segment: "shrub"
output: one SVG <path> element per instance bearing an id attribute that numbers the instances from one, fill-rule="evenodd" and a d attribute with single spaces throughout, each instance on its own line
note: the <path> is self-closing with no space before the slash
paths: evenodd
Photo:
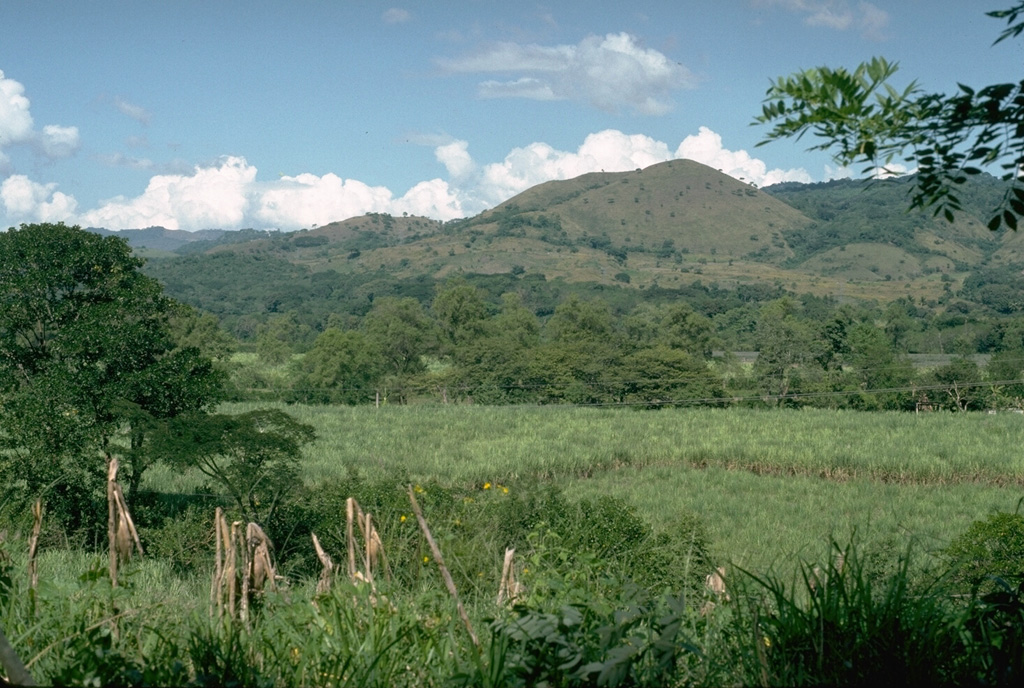
<path id="1" fill-rule="evenodd" d="M 961 535 L 953 540 L 943 553 L 950 563 L 952 580 L 960 586 L 970 589 L 996 590 L 996 586 L 991 577 L 1024 577 L 1024 514 L 999 512 L 992 514 L 985 521 L 976 521 Z"/>
<path id="2" fill-rule="evenodd" d="M 167 561 L 178 574 L 189 574 L 205 570 L 207 566 L 212 564 L 215 546 L 213 524 L 213 507 L 207 508 L 193 505 L 187 507 L 174 518 L 166 519 L 157 527 L 140 528 L 141 538 L 145 540 L 147 554 Z"/>

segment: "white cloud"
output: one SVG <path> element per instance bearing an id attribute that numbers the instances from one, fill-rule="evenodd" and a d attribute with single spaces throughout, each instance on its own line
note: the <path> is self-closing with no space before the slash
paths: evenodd
<path id="1" fill-rule="evenodd" d="M 21 83 L 5 77 L 4 72 L 0 69 L 0 173 L 8 173 L 10 157 L 2 150 L 8 146 L 19 144 L 27 144 L 46 157 L 52 159 L 68 157 L 75 154 L 80 146 L 78 127 L 68 127 L 56 125 L 45 125 L 40 133 L 34 129 L 33 117 L 30 112 L 30 101 L 24 94 L 24 88 Z"/>
<path id="2" fill-rule="evenodd" d="M 862 34 L 864 37 L 874 40 L 883 40 L 886 36 L 885 30 L 888 26 L 889 22 L 889 17 L 888 13 L 873 4 L 866 2 L 861 2 L 858 6 L 861 16 L 859 22 Z"/>
<path id="3" fill-rule="evenodd" d="M 803 169 L 780 170 L 780 169 L 768 170 L 765 161 L 751 157 L 745 150 L 731 151 L 723 147 L 721 136 L 706 127 L 700 127 L 698 134 L 686 137 L 676 150 L 676 157 L 690 159 L 717 169 L 731 176 L 759 186 L 765 186 L 786 181 L 794 181 L 808 183 L 812 181 L 810 175 Z"/>
<path id="4" fill-rule="evenodd" d="M 291 228 L 321 224 L 370 212 L 387 212 L 392 193 L 386 187 L 372 187 L 358 180 L 344 180 L 331 172 L 321 177 L 308 173 L 293 176 L 285 176 L 259 195 L 255 215 L 265 225 Z"/>
<path id="5" fill-rule="evenodd" d="M 752 157 L 745 151 L 731 151 L 724 147 L 720 136 L 703 126 L 697 135 L 687 137 L 674 151 L 665 143 L 641 134 L 628 135 L 618 130 L 607 130 L 588 135 L 576 151 L 562 151 L 540 141 L 512 150 L 502 161 L 479 166 L 472 162 L 465 142 L 459 142 L 460 164 L 475 172 L 463 178 L 453 178 L 453 191 L 465 213 L 473 214 L 495 205 L 531 187 L 546 181 L 571 178 L 590 172 L 610 172 L 627 171 L 674 159 L 689 158 L 752 184 L 763 186 L 786 181 L 811 182 L 810 174 L 801 169 L 787 170 L 769 169 L 763 161 Z M 440 149 L 435 153 L 441 159 Z"/>
<path id="6" fill-rule="evenodd" d="M 57 125 L 45 125 L 39 137 L 39 144 L 45 156 L 52 159 L 69 157 L 75 154 L 80 147 L 79 128 L 72 126 L 68 127 Z"/>
<path id="7" fill-rule="evenodd" d="M 476 195 L 489 206 L 500 202 L 537 184 L 556 179 L 569 179 L 589 172 L 602 171 L 624 171 L 646 166 L 671 159 L 670 151 L 665 144 L 643 135 L 627 135 L 615 129 L 588 135 L 576 152 L 560 151 L 545 143 L 537 142 L 511 151 L 502 162 L 485 165 Z"/>
<path id="8" fill-rule="evenodd" d="M 445 167 L 451 177 L 456 178 L 466 177 L 477 168 L 468 152 L 468 142 L 460 140 L 437 146 L 435 150 L 435 156 Z"/>
<path id="9" fill-rule="evenodd" d="M 41 184 L 31 181 L 26 175 L 11 175 L 0 184 L 0 203 L 2 203 L 9 221 L 36 222 L 53 222 L 69 220 L 73 217 L 77 204 L 75 198 L 56 190 L 57 184 Z"/>
<path id="10" fill-rule="evenodd" d="M 81 215 L 81 223 L 114 229 L 137 228 L 157 225 L 172 229 L 237 228 L 242 226 L 249 201 L 248 193 L 258 171 L 241 157 L 229 156 L 208 167 L 196 167 L 192 175 L 159 175 L 152 177 L 143 194 L 133 199 L 118 197 L 107 202 L 99 208 Z"/>
<path id="11" fill-rule="evenodd" d="M 887 165 L 857 170 L 849 166 L 843 166 L 833 167 L 829 165 L 825 165 L 824 179 L 828 180 L 852 178 L 889 179 L 917 173 L 918 167 L 911 168 L 901 163 L 891 163 Z"/>
<path id="12" fill-rule="evenodd" d="M 854 6 L 847 0 L 757 0 L 757 4 L 780 6 L 792 12 L 803 15 L 803 22 L 809 26 L 822 27 L 842 31 L 853 29 L 858 29 L 864 37 L 874 40 L 881 39 L 889 22 L 889 14 L 871 2 L 861 1 Z"/>
<path id="13" fill-rule="evenodd" d="M 117 197 L 75 217 L 76 200 L 57 191 L 55 184 L 38 184 L 21 175 L 9 178 L 0 193 L 8 218 L 32 221 L 73 220 L 83 225 L 122 229 L 158 225 L 174 229 L 274 227 L 290 231 L 374 212 L 421 215 L 445 221 L 475 214 L 538 184 L 594 172 L 627 171 L 678 158 L 690 158 L 760 186 L 790 180 L 811 182 L 805 170 L 769 170 L 764 162 L 744 152 L 726 149 L 719 135 L 704 127 L 697 134 L 687 137 L 673 150 L 668 144 L 643 134 L 629 134 L 610 129 L 588 135 L 575 151 L 563 151 L 541 141 L 513 149 L 501 161 L 479 164 L 470 155 L 468 142 L 443 136 L 424 137 L 434 145 L 436 159 L 444 165 L 449 179 L 432 179 L 417 183 L 400 197 L 390 189 L 329 173 L 321 176 L 305 173 L 269 181 L 257 181 L 257 169 L 241 157 L 227 157 L 205 166 L 196 166 L 184 173 L 153 175 L 144 191 L 135 198 Z M 119 158 L 111 163 L 145 167 L 150 161 Z"/>
<path id="14" fill-rule="evenodd" d="M 606 111 L 618 111 L 625 108 L 641 114 L 659 115 L 671 110 L 670 94 L 680 88 L 694 87 L 696 80 L 688 69 L 656 50 L 642 47 L 634 36 L 625 32 L 602 36 L 588 36 L 576 45 L 541 46 L 505 42 L 492 45 L 472 55 L 439 60 L 440 67 L 450 73 L 511 73 L 516 77 L 509 80 L 488 79 L 478 85 L 479 96 L 487 98 L 517 97 L 538 100 L 570 100 L 583 102 Z"/>
<path id="15" fill-rule="evenodd" d="M 121 113 L 143 125 L 148 125 L 152 117 L 152 113 L 140 106 L 130 103 L 118 95 L 113 101 L 114 105 Z"/>
<path id="16" fill-rule="evenodd" d="M 33 129 L 33 121 L 30 111 L 30 100 L 24 96 L 24 88 L 21 83 L 5 77 L 4 72 L 0 69 L 0 148 L 10 144 L 25 141 L 31 138 Z"/>
<path id="17" fill-rule="evenodd" d="M 404 23 L 411 20 L 411 15 L 407 10 L 399 8 L 391 8 L 383 12 L 382 19 L 385 23 L 392 24 Z"/>
<path id="18" fill-rule="evenodd" d="M 407 212 L 412 215 L 425 216 L 444 221 L 461 218 L 467 216 L 459 199 L 450 187 L 448 183 L 440 179 L 432 180 L 418 183 L 402 197 L 394 202 L 392 214 Z"/>
<path id="19" fill-rule="evenodd" d="M 206 228 L 276 227 L 286 230 L 303 228 L 373 212 L 400 214 L 404 212 L 446 220 L 465 216 L 460 203 L 443 180 L 437 179 L 418 183 L 403 196 L 397 199 L 387 187 L 368 185 L 358 180 L 344 179 L 332 173 L 321 176 L 307 173 L 282 177 L 272 182 L 256 182 L 257 169 L 241 157 L 226 157 L 212 165 L 195 167 L 189 174 L 166 174 L 153 176 L 144 192 L 135 198 L 116 197 L 79 216 L 79 224 L 117 229 L 138 228 L 157 225 L 173 229 L 196 230 Z"/>

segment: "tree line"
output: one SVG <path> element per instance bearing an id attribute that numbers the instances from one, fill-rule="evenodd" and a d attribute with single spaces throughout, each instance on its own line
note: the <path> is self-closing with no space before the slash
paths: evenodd
<path id="1" fill-rule="evenodd" d="M 256 360 L 232 369 L 237 398 L 272 398 L 292 402 L 322 404 L 403 403 L 427 399 L 443 403 L 625 405 L 648 407 L 728 404 L 806 406 L 876 410 L 952 409 L 962 410 L 1023 406 L 1024 398 L 1024 318 L 1006 318 L 978 323 L 952 312 L 931 319 L 908 298 L 884 306 L 839 304 L 829 298 L 785 296 L 707 316 L 683 300 L 658 304 L 642 303 L 621 314 L 600 299 L 569 295 L 544 319 L 525 307 L 519 293 L 507 291 L 495 305 L 482 290 L 459 276 L 439 286 L 427 305 L 414 298 L 382 297 L 361 320 L 332 315 L 321 333 L 302 323 L 294 313 L 273 318 L 255 339 Z M 908 354 L 912 344 L 928 334 L 947 337 L 942 364 L 917 368 Z M 736 343 L 747 345 L 748 355 L 736 356 Z M 978 349 L 988 353 L 987 365 L 979 365 Z"/>

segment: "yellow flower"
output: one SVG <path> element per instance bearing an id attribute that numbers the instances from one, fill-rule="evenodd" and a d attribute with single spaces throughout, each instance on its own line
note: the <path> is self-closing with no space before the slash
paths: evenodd
<path id="1" fill-rule="evenodd" d="M 422 487 L 418 485 L 414 486 L 414 492 L 418 494 L 422 494 L 424 491 Z"/>
<path id="2" fill-rule="evenodd" d="M 424 563 L 428 563 L 429 561 L 429 557 L 424 555 L 423 560 Z"/>
<path id="3" fill-rule="evenodd" d="M 400 517 L 400 522 L 405 522 L 407 519 L 406 515 L 402 514 Z"/>
<path id="4" fill-rule="evenodd" d="M 501 488 L 504 494 L 508 494 L 509 490 L 507 487 L 503 486 Z"/>
<path id="5" fill-rule="evenodd" d="M 489 482 L 485 482 L 483 486 L 484 491 L 485 490 L 489 490 L 491 487 L 491 483 Z"/>

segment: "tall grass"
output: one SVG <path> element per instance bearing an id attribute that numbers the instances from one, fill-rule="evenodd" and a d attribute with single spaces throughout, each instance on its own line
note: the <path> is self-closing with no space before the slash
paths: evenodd
<path id="1" fill-rule="evenodd" d="M 403 468 L 412 476 L 442 476 L 454 482 L 470 483 L 488 479 L 508 480 L 526 476 L 546 478 L 585 476 L 602 469 L 624 465 L 678 465 L 719 466 L 769 473 L 818 475 L 838 479 L 864 477 L 887 482 L 952 482 L 969 481 L 1024 485 L 1024 417 L 1018 415 L 869 413 L 831 410 L 665 409 L 657 412 L 569 407 L 484 407 L 462 406 L 319 407 L 295 405 L 286 408 L 298 418 L 317 427 L 321 437 L 306 457 L 307 478 L 314 482 L 345 470 L 386 471 Z"/>
<path id="2" fill-rule="evenodd" d="M 804 475 L 762 475 L 717 467 L 702 469 L 683 466 L 651 466 L 606 472 L 589 479 L 577 479 L 567 482 L 565 491 L 585 498 L 607 493 L 631 503 L 657 527 L 666 526 L 676 512 L 698 513 L 707 525 L 715 556 L 755 570 L 794 566 L 795 559 L 813 559 L 831 538 L 847 539 L 853 535 L 870 549 L 887 551 L 893 559 L 912 542 L 927 559 L 977 520 L 996 510 L 1013 511 L 1020 493 L 1013 487 L 970 483 L 936 484 L 904 484 L 880 483 L 867 479 L 835 481 Z"/>
<path id="3" fill-rule="evenodd" d="M 343 498 L 354 495 L 371 507 L 396 571 L 392 584 L 380 582 L 377 593 L 339 584 L 328 598 L 313 599 L 314 574 L 295 566 L 289 586 L 261 601 L 252 629 L 210 622 L 206 614 L 208 572 L 201 556 L 183 575 L 161 561 L 133 562 L 121 590 L 109 590 L 94 556 L 45 551 L 36 611 L 30 609 L 23 581 L 1 598 L 0 622 L 44 678 L 66 682 L 273 685 L 591 685 L 600 680 L 628 685 L 863 682 L 870 668 L 942 652 L 941 673 L 920 673 L 921 679 L 1003 680 L 1022 653 L 998 657 L 990 648 L 1020 637 L 1005 630 L 1020 614 L 1024 592 L 1008 588 L 996 602 L 959 601 L 917 584 L 937 560 L 929 556 L 993 510 L 1013 510 L 1024 482 L 1024 418 L 1016 415 L 880 414 L 828 411 L 670 409 L 654 412 L 598 408 L 435 406 L 379 408 L 287 407 L 298 419 L 316 426 L 320 437 L 304 456 L 305 500 L 294 509 L 341 560 Z M 423 548 L 401 489 L 407 481 L 424 486 L 424 508 L 481 637 L 483 650 L 474 650 Z M 520 577 L 529 591 L 515 610 L 494 606 L 503 549 L 514 534 L 519 545 Z M 685 582 L 724 562 L 733 599 L 704 614 L 701 593 Z M 188 493 L 205 489 L 199 476 L 154 468 L 146 476 L 149 490 Z M 828 570 L 836 541 L 855 536 L 862 549 L 845 571 Z M 697 561 L 676 531 L 696 520 L 710 550 Z M 820 562 L 839 584 L 823 597 L 810 586 L 811 562 Z M 920 554 L 920 566 L 900 557 L 912 545 Z M 838 624 L 825 649 L 823 628 Z M 646 578 L 647 587 L 627 585 L 629 577 Z"/>

